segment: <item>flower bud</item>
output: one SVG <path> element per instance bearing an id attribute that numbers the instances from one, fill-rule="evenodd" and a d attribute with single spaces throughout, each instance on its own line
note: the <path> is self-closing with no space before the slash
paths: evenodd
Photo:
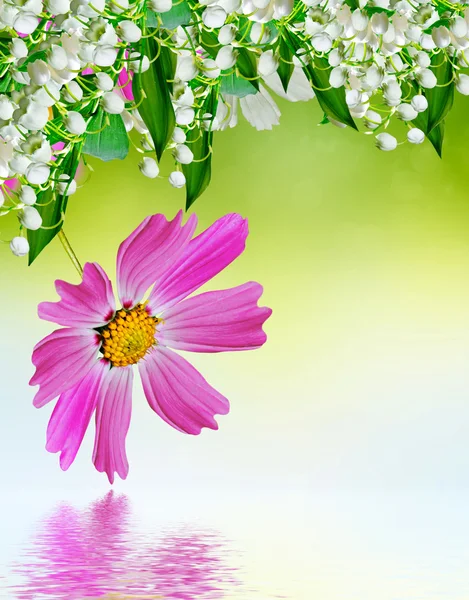
<path id="1" fill-rule="evenodd" d="M 431 60 L 428 54 L 424 52 L 420 51 L 416 55 L 415 59 L 418 66 L 422 68 L 427 68 L 431 65 Z"/>
<path id="2" fill-rule="evenodd" d="M 157 163 L 153 158 L 149 157 L 144 157 L 139 164 L 139 168 L 141 173 L 145 176 L 152 179 L 157 177 L 159 173 L 159 167 Z"/>
<path id="3" fill-rule="evenodd" d="M 420 144 L 424 141 L 425 137 L 425 135 L 423 131 L 417 128 L 413 128 L 408 131 L 407 135 L 407 139 L 410 143 L 415 144 Z"/>
<path id="4" fill-rule="evenodd" d="M 433 88 L 437 85 L 437 80 L 435 74 L 429 69 L 422 69 L 416 73 L 416 78 L 419 84 L 423 87 L 429 89 Z"/>
<path id="5" fill-rule="evenodd" d="M 164 13 L 170 11 L 172 7 L 172 0 L 151 0 L 149 4 L 150 8 L 154 11 L 158 13 Z"/>
<path id="6" fill-rule="evenodd" d="M 384 132 L 377 135 L 375 139 L 376 139 L 376 145 L 378 149 L 385 151 L 390 151 L 394 150 L 397 146 L 397 141 L 395 137 L 389 134 Z"/>
<path id="7" fill-rule="evenodd" d="M 42 219 L 37 209 L 31 206 L 25 206 L 20 212 L 19 218 L 22 225 L 27 229 L 32 230 L 36 230 L 40 228 L 42 224 Z"/>
<path id="8" fill-rule="evenodd" d="M 64 195 L 69 196 L 75 193 L 77 189 L 77 185 L 75 180 L 73 178 L 70 182 L 70 176 L 66 174 L 62 174 L 59 178 L 59 182 L 57 184 L 56 188 L 59 195 Z"/>
<path id="9" fill-rule="evenodd" d="M 185 185 L 186 181 L 186 179 L 183 173 L 179 171 L 174 171 L 170 174 L 169 178 L 169 182 L 173 187 L 177 188 L 181 188 Z"/>
<path id="10" fill-rule="evenodd" d="M 193 162 L 194 156 L 191 150 L 187 146 L 183 144 L 178 144 L 172 153 L 176 161 L 182 164 L 189 164 Z"/>
<path id="11" fill-rule="evenodd" d="M 389 19 L 385 13 L 374 13 L 371 19 L 371 26 L 372 30 L 375 34 L 380 35 L 385 34 L 388 29 L 389 25 Z"/>
<path id="12" fill-rule="evenodd" d="M 347 69 L 339 66 L 332 69 L 330 73 L 329 80 L 330 85 L 334 88 L 338 88 L 342 87 L 345 83 L 347 78 Z"/>
<path id="13" fill-rule="evenodd" d="M 400 119 L 404 121 L 410 121 L 416 118 L 418 115 L 417 111 L 410 104 L 406 103 L 401 103 L 397 108 L 397 114 Z"/>
<path id="14" fill-rule="evenodd" d="M 220 28 L 218 35 L 218 40 L 220 44 L 225 45 L 231 44 L 234 40 L 236 36 L 237 29 L 235 25 L 231 24 L 227 24 Z"/>
<path id="15" fill-rule="evenodd" d="M 29 244 L 27 239 L 19 236 L 12 239 L 10 243 L 10 248 L 13 254 L 18 257 L 22 257 L 28 254 L 29 250 Z"/>
<path id="16" fill-rule="evenodd" d="M 106 92 L 101 99 L 101 104 L 105 112 L 112 114 L 121 114 L 125 108 L 125 103 L 123 99 L 114 92 Z"/>
<path id="17" fill-rule="evenodd" d="M 189 107 L 184 106 L 176 109 L 175 118 L 176 116 L 176 123 L 179 125 L 189 125 L 193 122 L 195 115 L 195 110 Z"/>
<path id="18" fill-rule="evenodd" d="M 172 135 L 172 139 L 175 143 L 179 144 L 183 144 L 186 140 L 186 136 L 185 131 L 178 127 L 175 127 Z"/>
<path id="19" fill-rule="evenodd" d="M 204 24 L 207 28 L 219 28 L 223 26 L 225 22 L 227 15 L 224 9 L 216 5 L 206 8 L 202 14 L 202 20 Z"/>
<path id="20" fill-rule="evenodd" d="M 22 185 L 21 189 L 19 194 L 20 200 L 23 204 L 31 206 L 35 204 L 37 198 L 33 188 L 28 185 Z"/>
<path id="21" fill-rule="evenodd" d="M 176 71 L 176 77 L 182 81 L 185 82 L 189 81 L 197 77 L 198 71 L 195 61 L 192 55 L 188 56 L 184 56 L 178 60 Z"/>
<path id="22" fill-rule="evenodd" d="M 69 111 L 65 119 L 64 124 L 67 130 L 71 133 L 75 135 L 82 135 L 86 130 L 86 123 L 83 117 L 79 112 L 75 111 Z"/>
<path id="23" fill-rule="evenodd" d="M 217 54 L 215 61 L 216 65 L 222 70 L 226 70 L 232 68 L 236 63 L 238 52 L 231 45 L 227 45 L 221 47 Z"/>
<path id="24" fill-rule="evenodd" d="M 332 47 L 332 40 L 328 34 L 324 32 L 322 32 L 315 35 L 311 38 L 311 43 L 314 49 L 319 52 L 328 52 Z"/>
<path id="25" fill-rule="evenodd" d="M 39 24 L 39 19 L 34 13 L 25 11 L 20 11 L 14 19 L 13 23 L 13 27 L 16 32 L 23 34 L 29 35 L 35 31 Z"/>
<path id="26" fill-rule="evenodd" d="M 341 51 L 337 48 L 333 48 L 335 49 L 332 49 L 328 56 L 328 61 L 330 65 L 330 66 L 335 67 L 339 66 L 341 64 L 343 57 Z"/>
<path id="27" fill-rule="evenodd" d="M 16 59 L 24 58 L 28 56 L 28 48 L 26 44 L 23 40 L 19 38 L 14 38 L 10 43 L 9 47 L 12 54 Z"/>
<path id="28" fill-rule="evenodd" d="M 110 91 L 113 89 L 114 85 L 112 78 L 106 73 L 104 72 L 100 72 L 96 74 L 96 84 L 98 88 L 102 91 Z"/>
<path id="29" fill-rule="evenodd" d="M 80 102 L 83 97 L 83 91 L 80 85 L 75 81 L 70 81 L 65 87 L 63 93 L 63 97 L 66 102 L 73 103 Z"/>
<path id="30" fill-rule="evenodd" d="M 277 71 L 279 64 L 279 60 L 274 54 L 272 50 L 267 50 L 260 55 L 258 66 L 258 71 L 261 76 L 266 77 L 272 74 Z"/>
<path id="31" fill-rule="evenodd" d="M 381 123 L 382 119 L 381 115 L 372 110 L 367 110 L 367 111 L 364 116 L 364 124 L 367 129 L 373 130 L 377 128 Z"/>
<path id="32" fill-rule="evenodd" d="M 33 162 L 29 166 L 26 171 L 25 178 L 31 183 L 35 185 L 42 185 L 48 181 L 50 174 L 50 168 L 46 164 Z"/>
<path id="33" fill-rule="evenodd" d="M 436 46 L 440 48 L 445 48 L 450 45 L 451 39 L 450 34 L 448 30 L 445 26 L 441 26 L 432 28 L 432 38 Z"/>
<path id="34" fill-rule="evenodd" d="M 129 20 L 123 20 L 117 25 L 116 30 L 119 37 L 123 40 L 129 43 L 136 43 L 141 39 L 142 33 L 140 29 L 133 21 Z"/>
<path id="35" fill-rule="evenodd" d="M 27 65 L 27 70 L 32 82 L 37 85 L 41 86 L 45 85 L 49 81 L 51 76 L 50 71 L 48 65 L 44 61 L 39 59 L 32 62 Z"/>
<path id="36" fill-rule="evenodd" d="M 67 54 L 64 48 L 60 46 L 53 45 L 50 50 L 49 55 L 48 62 L 53 69 L 58 70 L 62 70 L 66 68 L 68 64 Z"/>
<path id="37" fill-rule="evenodd" d="M 421 95 L 417 95 L 412 98 L 411 103 L 412 106 L 418 113 L 423 112 L 428 108 L 428 102 L 425 96 Z"/>
<path id="38" fill-rule="evenodd" d="M 456 88 L 461 94 L 465 95 L 469 95 L 469 76 L 464 74 L 459 74 L 459 75 L 456 80 Z"/>

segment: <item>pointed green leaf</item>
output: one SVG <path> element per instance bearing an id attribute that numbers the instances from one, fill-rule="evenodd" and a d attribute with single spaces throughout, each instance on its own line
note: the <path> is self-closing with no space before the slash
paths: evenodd
<path id="1" fill-rule="evenodd" d="M 442 157 L 442 150 L 444 135 L 444 128 L 445 122 L 441 121 L 427 136 L 429 140 L 432 144 L 439 156 Z"/>
<path id="2" fill-rule="evenodd" d="M 186 211 L 195 201 L 205 190 L 210 183 L 211 175 L 211 168 L 213 132 L 209 129 L 195 127 L 188 132 L 186 142 L 193 152 L 195 162 L 186 165 L 182 165 L 183 172 L 186 178 Z M 203 113 L 208 113 L 215 116 L 218 101 L 216 89 L 212 89 L 203 109 Z"/>
<path id="3" fill-rule="evenodd" d="M 170 30 L 175 30 L 178 26 L 189 25 L 192 17 L 192 13 L 188 1 L 184 0 L 183 1 L 174 3 L 171 9 L 164 13 L 157 13 L 161 19 L 163 28 Z"/>
<path id="4" fill-rule="evenodd" d="M 279 53 L 279 65 L 277 71 L 281 81 L 285 94 L 287 91 L 289 83 L 294 70 L 294 66 L 292 62 L 293 54 L 290 47 L 285 42 L 284 38 L 280 38 L 278 49 Z"/>
<path id="5" fill-rule="evenodd" d="M 29 256 L 29 264 L 30 266 L 42 251 L 58 233 L 62 227 L 62 216 L 66 210 L 68 197 L 65 195 L 57 195 L 53 189 L 49 188 L 38 195 L 36 207 L 41 215 L 43 227 L 50 227 L 50 229 L 39 229 L 35 231 L 29 230 L 27 232 L 30 247 Z M 56 172 L 57 177 L 63 174 L 68 174 L 71 181 L 75 176 L 81 154 L 82 146 L 82 142 L 74 145 L 70 152 L 66 155 Z"/>
<path id="6" fill-rule="evenodd" d="M 431 68 L 437 79 L 437 86 L 431 89 L 425 89 L 425 95 L 428 101 L 428 132 L 430 132 L 445 118 L 452 106 L 454 97 L 453 67 L 451 63 L 447 58 L 445 54 L 440 53 L 432 57 Z"/>
<path id="7" fill-rule="evenodd" d="M 257 93 L 257 89 L 253 86 L 251 82 L 245 79 L 236 76 L 234 72 L 224 75 L 222 71 L 221 86 L 220 90 L 222 94 L 228 94 L 236 96 L 242 98 L 248 95 L 252 95 Z"/>
<path id="8" fill-rule="evenodd" d="M 254 87 L 259 91 L 259 84 L 257 68 L 257 62 L 255 54 L 241 47 L 239 48 L 239 52 L 236 64 L 237 71 L 241 77 L 247 80 Z"/>
<path id="9" fill-rule="evenodd" d="M 0 93 L 3 93 L 8 91 L 9 90 L 12 78 L 10 73 L 6 73 L 0 80 Z"/>
<path id="10" fill-rule="evenodd" d="M 150 69 L 142 73 L 135 73 L 133 79 L 133 91 L 140 115 L 148 128 L 154 144 L 158 160 L 160 160 L 173 132 L 175 124 L 175 116 L 170 95 L 175 72 L 175 56 L 167 47 L 159 46 L 154 38 L 146 38 L 143 43 L 143 53 L 152 61 Z"/>
<path id="11" fill-rule="evenodd" d="M 127 156 L 129 149 L 129 140 L 121 115 L 111 114 L 107 114 L 100 107 L 97 113 L 92 118 L 87 128 L 87 133 L 85 143 L 83 149 L 83 153 L 96 157 L 104 161 L 110 161 L 114 159 L 123 159 Z"/>

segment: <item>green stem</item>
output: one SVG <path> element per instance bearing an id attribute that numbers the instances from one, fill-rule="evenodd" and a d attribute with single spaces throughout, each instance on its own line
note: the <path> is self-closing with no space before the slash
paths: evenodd
<path id="1" fill-rule="evenodd" d="M 83 277 L 83 269 L 67 238 L 64 232 L 63 227 L 57 235 L 65 251 L 81 277 Z"/>

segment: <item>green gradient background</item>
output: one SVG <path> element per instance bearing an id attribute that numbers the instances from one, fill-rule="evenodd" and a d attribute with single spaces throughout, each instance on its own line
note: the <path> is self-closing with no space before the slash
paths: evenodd
<path id="1" fill-rule="evenodd" d="M 294 105 L 278 102 L 282 110 L 281 126 L 258 134 L 243 121 L 237 129 L 216 135 L 212 184 L 194 206 L 202 230 L 226 212 L 236 211 L 249 218 L 250 235 L 244 255 L 206 287 L 211 290 L 257 279 L 265 286 L 264 303 L 274 308 L 267 325 L 268 343 L 260 350 L 246 353 L 193 356 L 193 362 L 211 383 L 231 400 L 231 414 L 218 419 L 221 429 L 192 439 L 172 430 L 148 409 L 138 382 L 127 448 L 131 467 L 128 481 L 115 484 L 117 489 L 127 492 L 182 490 L 183 495 L 223 489 L 232 499 L 244 494 L 244 504 L 271 505 L 271 498 L 292 497 L 297 510 L 306 509 L 306 495 L 329 492 L 467 492 L 469 477 L 469 289 L 468 100 L 459 98 L 449 119 L 443 161 L 427 143 L 417 148 L 408 144 L 389 154 L 375 150 L 372 138 L 330 126 L 316 126 L 322 116 L 315 102 Z M 54 299 L 53 279 L 77 280 L 76 273 L 56 240 L 31 268 L 4 250 L 2 257 L 2 296 L 0 366 L 3 408 L 0 430 L 3 483 L 13 493 L 38 495 L 87 490 L 100 493 L 108 488 L 105 477 L 94 472 L 91 462 L 92 435 L 88 435 L 73 467 L 65 474 L 59 470 L 57 457 L 44 452 L 45 430 L 51 407 L 38 411 L 31 406 L 33 390 L 28 387 L 31 348 L 52 327 L 36 318 L 37 302 Z M 173 190 L 165 180 L 151 181 L 138 174 L 138 154 L 134 150 L 126 161 L 106 164 L 94 159 L 91 180 L 70 200 L 65 231 L 81 261 L 98 261 L 113 275 L 117 246 L 149 213 L 164 212 L 169 218 L 184 205 L 184 190 Z M 360 597 L 377 598 L 371 581 Z M 172 163 L 166 158 L 161 172 L 168 176 Z"/>

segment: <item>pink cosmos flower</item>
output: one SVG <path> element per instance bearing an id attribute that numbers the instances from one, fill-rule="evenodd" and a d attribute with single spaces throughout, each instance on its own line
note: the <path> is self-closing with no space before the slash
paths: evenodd
<path id="1" fill-rule="evenodd" d="M 225 268 L 243 252 L 248 232 L 247 221 L 237 214 L 227 214 L 192 240 L 198 219 L 193 214 L 183 226 L 181 210 L 171 222 L 160 214 L 146 218 L 120 246 L 117 255 L 117 287 L 121 308 L 117 309 L 111 282 L 98 263 L 86 263 L 82 281 L 78 286 L 58 280 L 55 284 L 61 301 L 40 303 L 38 311 L 40 318 L 63 325 L 35 346 L 31 360 L 37 369 L 29 384 L 41 386 L 34 397 L 34 406 L 41 407 L 60 396 L 48 424 L 46 450 L 60 453 L 60 467 L 67 470 L 74 460 L 92 416 L 96 414 L 96 430 L 93 461 L 98 471 L 105 472 L 112 484 L 116 472 L 123 480 L 128 474 L 125 440 L 131 419 L 133 366 L 137 364 L 148 404 L 163 420 L 181 432 L 198 435 L 203 427 L 218 429 L 214 415 L 229 413 L 229 401 L 211 386 L 192 365 L 171 349 L 199 352 L 239 351 L 259 348 L 267 340 L 262 328 L 272 309 L 256 306 L 263 290 L 261 284 L 250 282 L 231 289 L 207 292 L 187 297 Z M 151 291 L 146 301 L 143 297 L 152 285 Z"/>

